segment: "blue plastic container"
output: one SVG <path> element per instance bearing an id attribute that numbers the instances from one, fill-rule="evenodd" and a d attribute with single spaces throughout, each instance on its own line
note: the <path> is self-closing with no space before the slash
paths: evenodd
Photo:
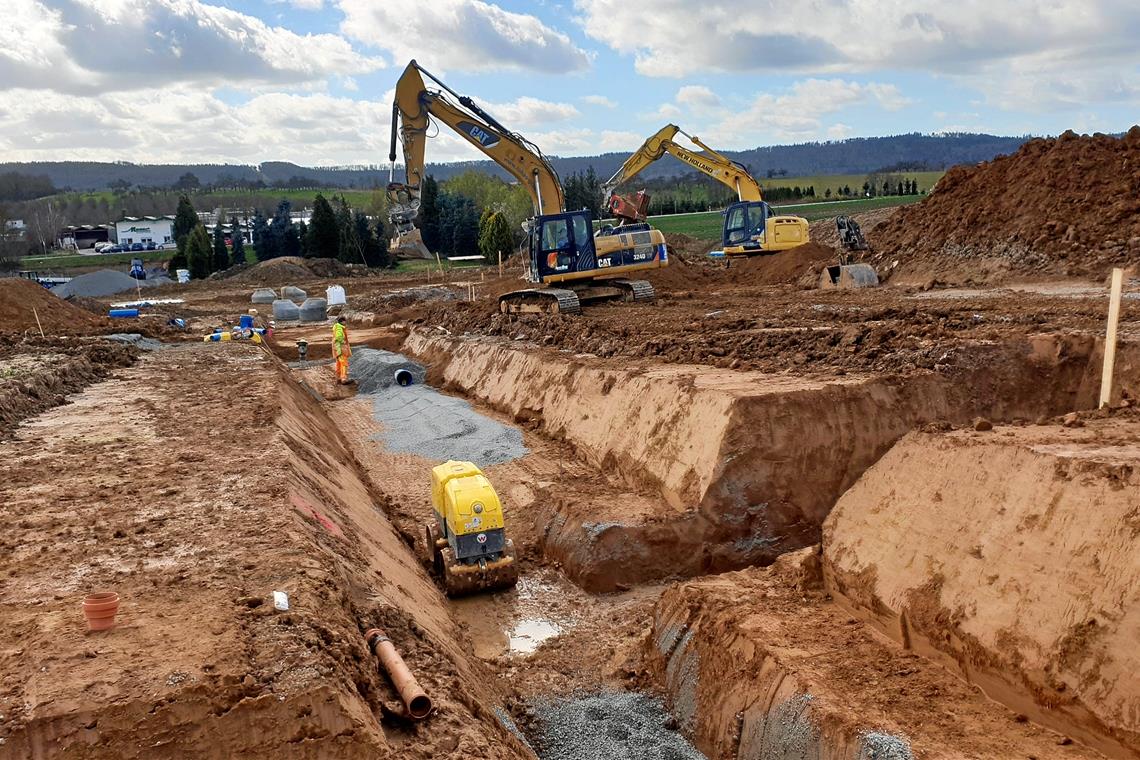
<path id="1" fill-rule="evenodd" d="M 112 318 L 139 318 L 139 309 L 135 308 L 121 308 L 119 309 L 109 309 L 109 316 Z"/>
<path id="2" fill-rule="evenodd" d="M 240 315 L 239 326 L 240 329 L 252 329 L 254 325 L 253 315 Z"/>

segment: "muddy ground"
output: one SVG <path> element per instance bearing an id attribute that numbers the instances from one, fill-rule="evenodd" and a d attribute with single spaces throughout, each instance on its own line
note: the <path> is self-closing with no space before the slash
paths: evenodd
<path id="1" fill-rule="evenodd" d="M 446 275 L 312 277 L 289 268 L 158 289 L 185 302 L 151 309 L 140 327 L 185 317 L 187 333 L 158 332 L 171 347 L 147 354 L 90 337 L 109 328 L 93 313 L 109 299 L 73 305 L 94 319 L 64 313 L 45 339 L 15 335 L 2 347 L 0 393 L 14 394 L 6 441 L 0 598 L 0 757 L 533 757 L 565 757 L 555 739 L 592 722 L 561 702 L 574 696 L 583 710 L 635 704 L 640 695 L 662 699 L 670 714 L 651 730 L 596 719 L 616 758 L 634 736 L 664 757 L 687 756 L 686 740 L 707 757 L 874 758 L 1139 757 L 1132 691 L 1110 703 L 1123 718 L 1058 717 L 1013 686 L 985 697 L 960 668 L 881 634 L 895 610 L 887 592 L 867 611 L 836 603 L 814 548 L 831 507 L 915 427 L 934 437 L 999 423 L 994 436 L 1039 429 L 1040 446 L 1075 428 L 1096 441 L 1098 426 L 1063 414 L 1092 401 L 1107 299 L 1102 281 L 1024 279 L 1002 288 L 952 289 L 893 285 L 869 291 L 823 292 L 810 287 L 835 252 L 825 246 L 721 267 L 704 259 L 703 243 L 677 238 L 672 270 L 656 274 L 657 303 L 596 305 L 577 317 L 500 315 L 493 297 L 518 283 L 491 270 Z M 526 452 L 485 468 L 505 501 L 509 531 L 519 550 L 522 578 L 515 590 L 452 602 L 439 593 L 424 558 L 423 524 L 430 519 L 430 458 L 388 450 L 372 399 L 332 383 L 326 325 L 280 324 L 267 346 L 201 343 L 201 336 L 247 312 L 251 288 L 293 276 L 312 296 L 334 281 L 346 287 L 352 343 L 421 355 L 431 384 L 470 403 L 472 413 L 519 432 Z M 383 626 L 437 704 L 427 722 L 410 723 L 362 640 L 364 628 Z M 87 633 L 78 604 L 85 593 L 107 588 L 123 597 L 120 625 L 107 634 Z M 1140 387 L 1139 352 L 1126 349 L 1112 404 L 1126 410 Z M 1067 692 L 1082 704 L 1105 705 L 1099 670 L 1083 665 Z M 1122 619 L 1134 622 L 1140 590 L 1131 567 L 1115 573 Z M 1120 330 L 1126 344 L 1140 340 L 1140 308 L 1131 283 Z M 1106 445 L 1134 446 L 1140 422 L 1122 410 Z M 953 588 L 964 611 L 987 576 L 983 567 Z M 1117 531 L 1112 556 L 1125 565 L 1137 536 Z M 1082 472 L 1081 478 L 1131 483 L 1119 468 Z M 1017 668 L 982 649 L 971 654 L 1008 674 Z M 309 365 L 292 367 L 300 337 L 310 341 Z M 858 532 L 830 539 L 857 556 Z M 291 610 L 273 610 L 274 590 L 288 592 Z M 764 570 L 779 554 L 805 546 L 802 554 Z M 1028 540 L 1009 533 L 988 541 Z"/>

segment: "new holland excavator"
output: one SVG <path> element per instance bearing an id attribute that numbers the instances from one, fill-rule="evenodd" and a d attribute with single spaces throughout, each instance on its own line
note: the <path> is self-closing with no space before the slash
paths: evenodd
<path id="1" fill-rule="evenodd" d="M 535 216 L 526 222 L 527 253 L 524 278 L 540 287 L 518 290 L 499 297 L 501 312 L 549 312 L 578 313 L 582 303 L 606 299 L 641 301 L 654 299 L 653 286 L 644 280 L 626 279 L 630 275 L 668 265 L 664 235 L 647 224 L 627 225 L 594 233 L 594 218 L 588 210 L 565 210 L 563 189 L 552 165 L 532 142 L 505 127 L 471 99 L 452 90 L 412 60 L 396 84 L 389 157 L 394 175 L 397 139 L 403 144 L 405 182 L 388 184 L 389 214 L 398 234 L 414 248 L 417 238 L 413 222 L 418 214 L 425 162 L 425 145 L 431 120 L 448 127 L 496 162 L 526 188 L 532 199 Z M 439 91 L 425 87 L 424 76 L 439 86 Z"/>
<path id="2" fill-rule="evenodd" d="M 644 221 L 644 198 L 633 203 L 614 192 L 618 186 L 631 180 L 650 164 L 669 154 L 735 190 L 739 200 L 726 209 L 722 237 L 723 252 L 726 257 L 755 255 L 784 251 L 809 242 L 808 222 L 803 218 L 787 215 L 775 215 L 767 202 L 763 201 L 759 184 L 742 165 L 724 156 L 673 124 L 668 124 L 647 140 L 604 185 L 606 208 L 619 217 L 632 221 Z M 674 138 L 678 133 L 683 134 L 704 152 L 697 152 L 678 143 Z M 640 206 L 640 215 L 630 208 Z"/>

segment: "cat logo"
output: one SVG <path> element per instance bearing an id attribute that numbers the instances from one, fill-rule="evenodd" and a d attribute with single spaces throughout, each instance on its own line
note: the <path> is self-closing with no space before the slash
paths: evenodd
<path id="1" fill-rule="evenodd" d="M 499 142 L 498 136 L 488 132 L 479 125 L 464 121 L 459 121 L 458 126 L 464 133 L 477 142 L 484 148 L 491 148 Z"/>

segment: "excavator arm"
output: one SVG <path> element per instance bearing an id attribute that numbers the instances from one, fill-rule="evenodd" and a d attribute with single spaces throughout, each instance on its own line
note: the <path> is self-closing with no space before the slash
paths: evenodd
<path id="1" fill-rule="evenodd" d="M 444 124 L 478 149 L 518 180 L 531 196 L 536 215 L 555 214 L 563 211 L 564 199 L 562 187 L 554 169 L 538 148 L 517 133 L 510 131 L 466 96 L 460 96 L 412 60 L 407 66 L 397 84 L 395 93 L 389 158 L 394 171 L 397 141 L 402 142 L 406 182 L 389 184 L 390 215 L 400 234 L 411 231 L 418 211 L 425 166 L 425 146 L 431 119 Z M 437 84 L 442 90 L 429 90 L 424 84 L 424 75 Z M 455 98 L 456 104 L 445 97 L 445 92 Z"/>
<path id="2" fill-rule="evenodd" d="M 687 134 L 676 125 L 668 124 L 647 140 L 603 186 L 607 208 L 611 207 L 611 199 L 616 188 L 636 176 L 650 164 L 661 158 L 667 153 L 731 188 L 737 193 L 740 201 L 762 201 L 760 186 L 743 166 L 707 146 L 696 137 Z M 673 140 L 678 133 L 683 134 L 705 152 L 699 153 L 689 149 Z"/>

